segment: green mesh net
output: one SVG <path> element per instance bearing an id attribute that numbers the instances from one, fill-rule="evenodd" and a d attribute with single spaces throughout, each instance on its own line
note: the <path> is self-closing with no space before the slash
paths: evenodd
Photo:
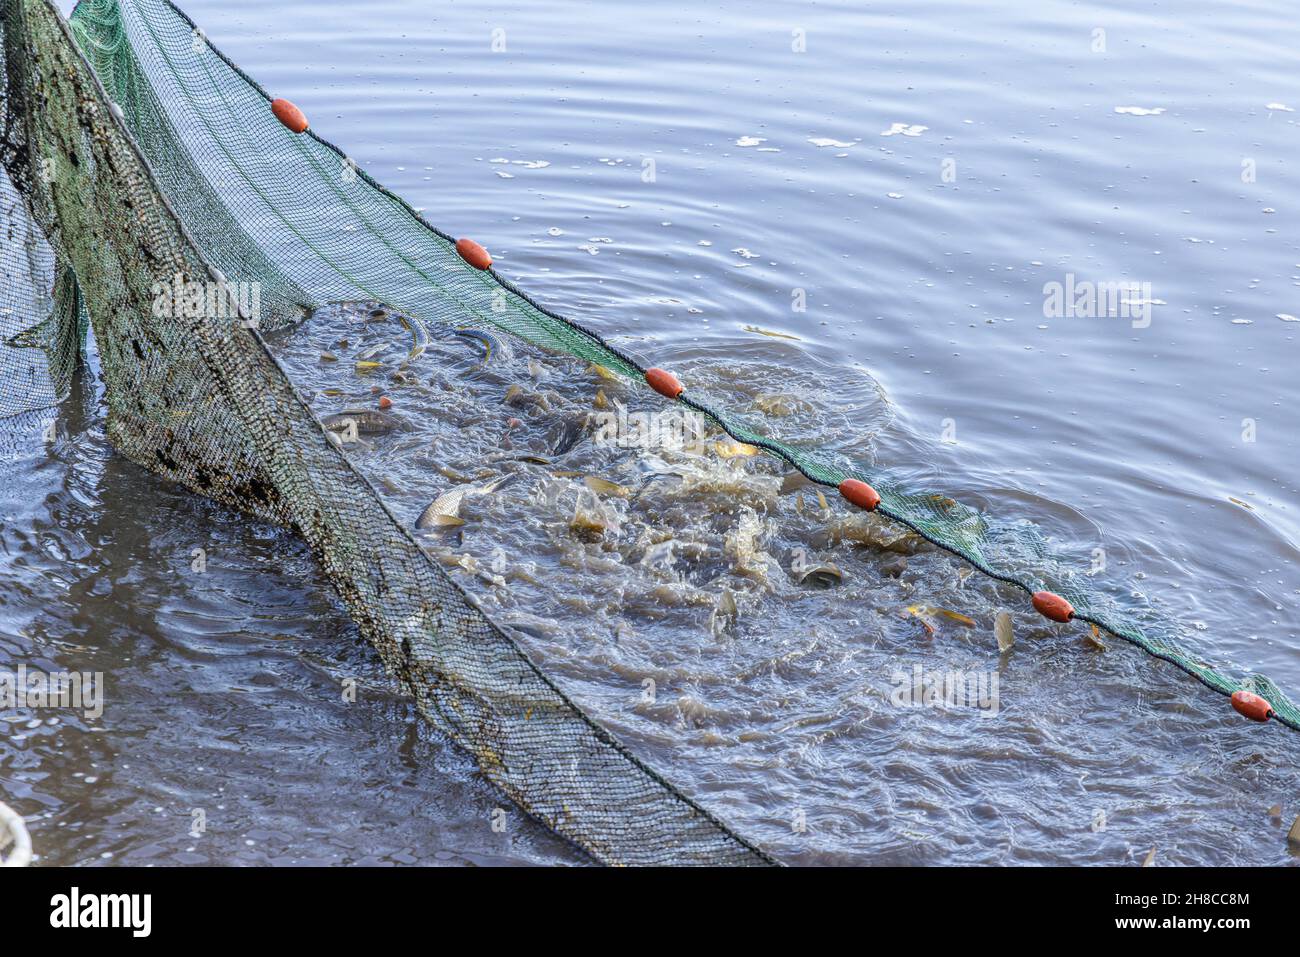
<path id="1" fill-rule="evenodd" d="M 107 383 L 108 433 L 123 455 L 195 491 L 291 527 L 310 544 L 358 624 L 431 721 L 474 754 L 487 776 L 531 814 L 602 861 L 618 863 L 769 863 L 763 855 L 636 760 L 576 707 L 432 564 L 323 432 L 265 346 L 257 330 L 287 327 L 327 302 L 377 300 L 412 318 L 412 354 L 422 351 L 432 328 L 487 325 L 643 382 L 645 367 L 594 333 L 541 306 L 493 270 L 474 269 L 457 254 L 454 241 L 313 133 L 293 134 L 273 116 L 266 93 L 215 48 L 183 13 L 166 0 L 81 0 L 68 25 L 45 0 L 0 0 L 4 35 L 4 209 L 10 234 L 4 264 L 28 278 L 7 283 L 0 302 L 0 414 L 22 413 L 57 400 L 66 389 L 87 314 L 94 327 Z M 1078 617 L 1175 665 L 1218 693 L 1250 690 L 1268 699 L 1279 722 L 1300 730 L 1300 712 L 1267 678 L 1219 671 L 1188 653 L 1175 625 L 1135 599 L 1105 590 L 1026 522 L 1000 520 L 823 451 L 771 440 L 763 423 L 724 414 L 691 393 L 679 398 L 732 436 L 782 459 L 816 483 L 833 488 L 850 476 L 869 482 L 881 495 L 879 511 L 990 576 L 1027 592 L 1051 590 L 1071 601 Z M 226 319 L 157 316 L 150 289 L 173 278 L 225 284 L 235 302 L 242 283 L 259 285 L 259 310 L 233 309 Z"/>

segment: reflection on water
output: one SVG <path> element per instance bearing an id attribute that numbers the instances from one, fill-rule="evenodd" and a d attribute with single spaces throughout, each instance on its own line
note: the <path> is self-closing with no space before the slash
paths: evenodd
<path id="1" fill-rule="evenodd" d="M 186 8 L 253 75 L 306 108 L 316 128 L 451 232 L 475 236 L 532 292 L 746 410 L 767 403 L 784 433 L 888 464 L 921 484 L 1001 513 L 1034 518 L 1072 549 L 1103 548 L 1109 573 L 1191 624 L 1203 653 L 1300 688 L 1296 604 L 1295 384 L 1288 370 L 1300 280 L 1289 51 L 1300 37 L 1284 3 L 1186 4 L 1136 13 L 1101 5 L 818 5 L 753 4 L 566 7 L 533 3 L 429 11 L 389 0 L 311 6 L 192 1 Z M 1024 603 L 916 542 L 787 489 L 774 464 L 727 448 L 633 450 L 593 441 L 598 413 L 653 409 L 585 367 L 518 347 L 482 368 L 470 342 L 442 337 L 404 386 L 317 361 L 324 348 L 347 359 L 397 333 L 334 311 L 275 344 L 322 416 L 389 392 L 413 431 L 365 437 L 351 452 L 405 521 L 456 484 L 512 476 L 497 492 L 467 498 L 427 545 L 546 666 L 629 745 L 748 835 L 793 863 L 1133 862 L 1287 863 L 1283 826 L 1299 812 L 1289 733 L 1248 726 L 1187 678 L 1115 642 L 1106 650 L 1019 613 Z M 104 717 L 11 715 L 0 742 L 0 789 L 27 817 L 47 861 L 577 861 L 568 848 L 520 820 L 492 829 L 497 798 L 462 757 L 416 723 L 292 539 L 153 481 L 105 447 L 93 395 L 72 402 L 54 446 L 18 439 L 2 515 L 0 629 L 8 659 L 106 674 Z M 1046 309 L 1045 285 L 1138 282 L 1150 322 Z M 913 706 L 899 690 L 950 673 L 997 684 L 997 706 Z M 1015 648 L 999 656 L 992 619 L 1014 608 Z"/>

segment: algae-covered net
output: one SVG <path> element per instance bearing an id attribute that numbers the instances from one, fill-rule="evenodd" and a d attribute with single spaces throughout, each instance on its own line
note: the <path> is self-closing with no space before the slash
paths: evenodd
<path id="1" fill-rule="evenodd" d="M 87 315 L 102 357 L 110 440 L 130 459 L 193 490 L 293 529 L 309 543 L 360 628 L 430 720 L 471 752 L 486 775 L 528 812 L 602 861 L 621 863 L 767 863 L 769 859 L 633 757 L 577 707 L 434 565 L 323 430 L 264 344 L 259 331 L 291 326 L 326 302 L 379 300 L 410 318 L 414 356 L 435 330 L 471 324 L 496 328 L 550 350 L 591 361 L 700 412 L 736 439 L 776 455 L 817 484 L 841 489 L 851 504 L 874 509 L 999 580 L 1034 595 L 1046 612 L 1091 623 L 1177 666 L 1217 692 L 1257 694 L 1288 727 L 1300 729 L 1300 711 L 1266 678 L 1217 670 L 1186 651 L 1175 625 L 1129 596 L 1110 592 L 1061 555 L 1028 522 L 999 520 L 940 495 L 911 490 L 884 471 L 817 449 L 774 440 L 762 421 L 727 414 L 582 327 L 539 305 L 488 266 L 480 251 L 439 231 L 302 123 L 213 47 L 188 18 L 167 0 L 83 0 L 66 23 L 47 0 L 3 0 L 3 144 L 6 283 L 0 304 L 0 415 L 54 403 L 66 388 Z M 195 308 L 158 308 L 159 285 L 198 291 Z"/>

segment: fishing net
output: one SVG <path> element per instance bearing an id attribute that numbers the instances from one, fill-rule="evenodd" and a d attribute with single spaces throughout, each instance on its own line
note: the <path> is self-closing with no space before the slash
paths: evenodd
<path id="1" fill-rule="evenodd" d="M 108 405 L 108 435 L 125 456 L 192 490 L 291 527 L 310 544 L 359 626 L 429 719 L 474 754 L 485 774 L 531 814 L 603 861 L 622 863 L 767 863 L 768 859 L 640 763 L 564 696 L 430 561 L 328 438 L 265 346 L 258 331 L 288 327 L 328 301 L 380 301 L 410 318 L 412 356 L 423 352 L 432 328 L 491 327 L 645 383 L 646 366 L 588 330 L 541 306 L 494 270 L 476 268 L 457 252 L 456 243 L 313 132 L 294 133 L 275 117 L 266 93 L 215 48 L 183 13 L 166 0 L 82 0 L 68 24 L 43 0 L 0 0 L 4 15 L 4 197 L 9 235 L 4 264 L 29 277 L 3 289 L 0 413 L 23 412 L 63 394 L 87 313 L 101 351 Z M 916 492 L 887 472 L 820 450 L 772 440 L 762 421 L 725 413 L 690 385 L 678 400 L 734 437 L 784 460 L 813 482 L 833 488 L 850 478 L 869 482 L 881 496 L 878 511 L 1002 582 L 1031 593 L 1050 589 L 1072 603 L 1077 617 L 1164 659 L 1224 695 L 1247 690 L 1268 699 L 1279 722 L 1300 730 L 1300 712 L 1267 678 L 1218 670 L 1189 653 L 1173 624 L 1134 597 L 1099 584 L 1027 522 L 999 520 L 943 496 Z M 159 283 L 173 290 L 199 283 L 221 290 L 201 308 L 159 308 Z"/>

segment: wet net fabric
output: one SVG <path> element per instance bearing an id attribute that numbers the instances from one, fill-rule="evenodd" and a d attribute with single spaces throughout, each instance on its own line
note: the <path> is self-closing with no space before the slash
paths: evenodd
<path id="1" fill-rule="evenodd" d="M 150 95 L 138 63 L 125 54 L 124 18 L 185 38 L 190 30 L 176 12 L 154 3 L 114 5 L 86 4 L 77 28 L 114 95 L 108 95 L 79 52 L 68 25 L 48 0 L 0 0 L 4 129 L 0 152 L 10 185 L 26 202 L 6 211 L 14 228 L 36 231 L 34 266 L 11 295 L 26 314 L 16 325 L 65 315 L 49 303 L 60 284 L 56 264 L 66 262 L 74 274 L 95 334 L 106 384 L 107 434 L 123 455 L 204 495 L 290 527 L 307 540 L 359 627 L 431 722 L 471 752 L 485 775 L 528 813 L 602 862 L 621 864 L 766 864 L 769 859 L 637 760 L 545 678 L 510 637 L 494 626 L 428 558 L 331 442 L 266 348 L 249 315 L 237 309 L 224 318 L 155 309 L 157 283 L 214 284 L 223 289 L 253 279 L 266 282 L 272 321 L 286 322 L 328 295 L 354 292 L 343 279 L 313 277 L 319 264 L 263 248 L 255 237 L 276 232 L 263 209 L 235 202 L 237 185 L 184 181 L 199 170 L 177 127 L 145 128 L 141 140 L 163 151 L 153 158 L 183 199 L 173 209 L 122 121 L 136 115 L 162 123 L 157 108 L 169 93 Z M 232 143 L 254 163 L 281 152 L 287 167 L 302 145 L 243 127 Z M 474 277 L 422 287 L 415 300 L 445 313 L 482 282 Z M 46 355 L 44 401 L 60 393 L 56 372 L 69 360 L 53 348 L 61 334 L 47 333 L 32 355 Z M 382 257 L 406 261 L 420 250 L 395 251 L 410 235 L 376 251 L 367 282 L 406 276 Z M 229 89 L 205 106 L 218 116 L 250 88 L 223 66 Z M 367 187 L 366 217 L 401 207 Z M 5 381 L 21 398 L 27 380 Z M 420 267 L 435 277 L 438 259 Z M 325 154 L 312 145 L 305 163 Z M 300 215 L 301 192 L 288 218 Z"/>
<path id="2" fill-rule="evenodd" d="M 9 235 L 32 238 L 5 244 L 4 266 L 26 271 L 0 293 L 1 415 L 47 405 L 64 392 L 85 313 L 93 323 L 107 385 L 109 437 L 133 461 L 205 495 L 292 527 L 309 542 L 360 627 L 430 720 L 472 752 L 487 776 L 532 815 L 604 861 L 619 863 L 766 863 L 766 857 L 642 765 L 578 710 L 425 556 L 321 429 L 265 347 L 257 330 L 287 327 L 328 301 L 378 300 L 412 318 L 411 353 L 420 353 L 431 329 L 474 325 L 506 331 L 544 348 L 593 362 L 643 383 L 644 365 L 595 334 L 537 303 L 493 270 L 475 270 L 458 255 L 453 241 L 314 133 L 292 134 L 273 117 L 266 93 L 218 51 L 183 13 L 166 0 L 83 0 L 67 25 L 45 0 L 0 0 L 4 37 L 4 214 Z M 879 511 L 1015 589 L 1056 591 L 1072 603 L 1079 617 L 1178 667 L 1220 694 L 1249 689 L 1269 699 L 1280 722 L 1300 730 L 1300 712 L 1268 678 L 1219 670 L 1190 653 L 1175 623 L 1132 596 L 1104 587 L 1027 522 L 996 518 L 822 450 L 774 441 L 761 420 L 725 412 L 688 386 L 682 401 L 737 439 L 778 456 L 815 482 L 832 488 L 850 476 L 869 482 L 882 495 Z M 150 309 L 156 282 L 257 283 L 259 309 L 222 319 L 156 316 Z"/>

